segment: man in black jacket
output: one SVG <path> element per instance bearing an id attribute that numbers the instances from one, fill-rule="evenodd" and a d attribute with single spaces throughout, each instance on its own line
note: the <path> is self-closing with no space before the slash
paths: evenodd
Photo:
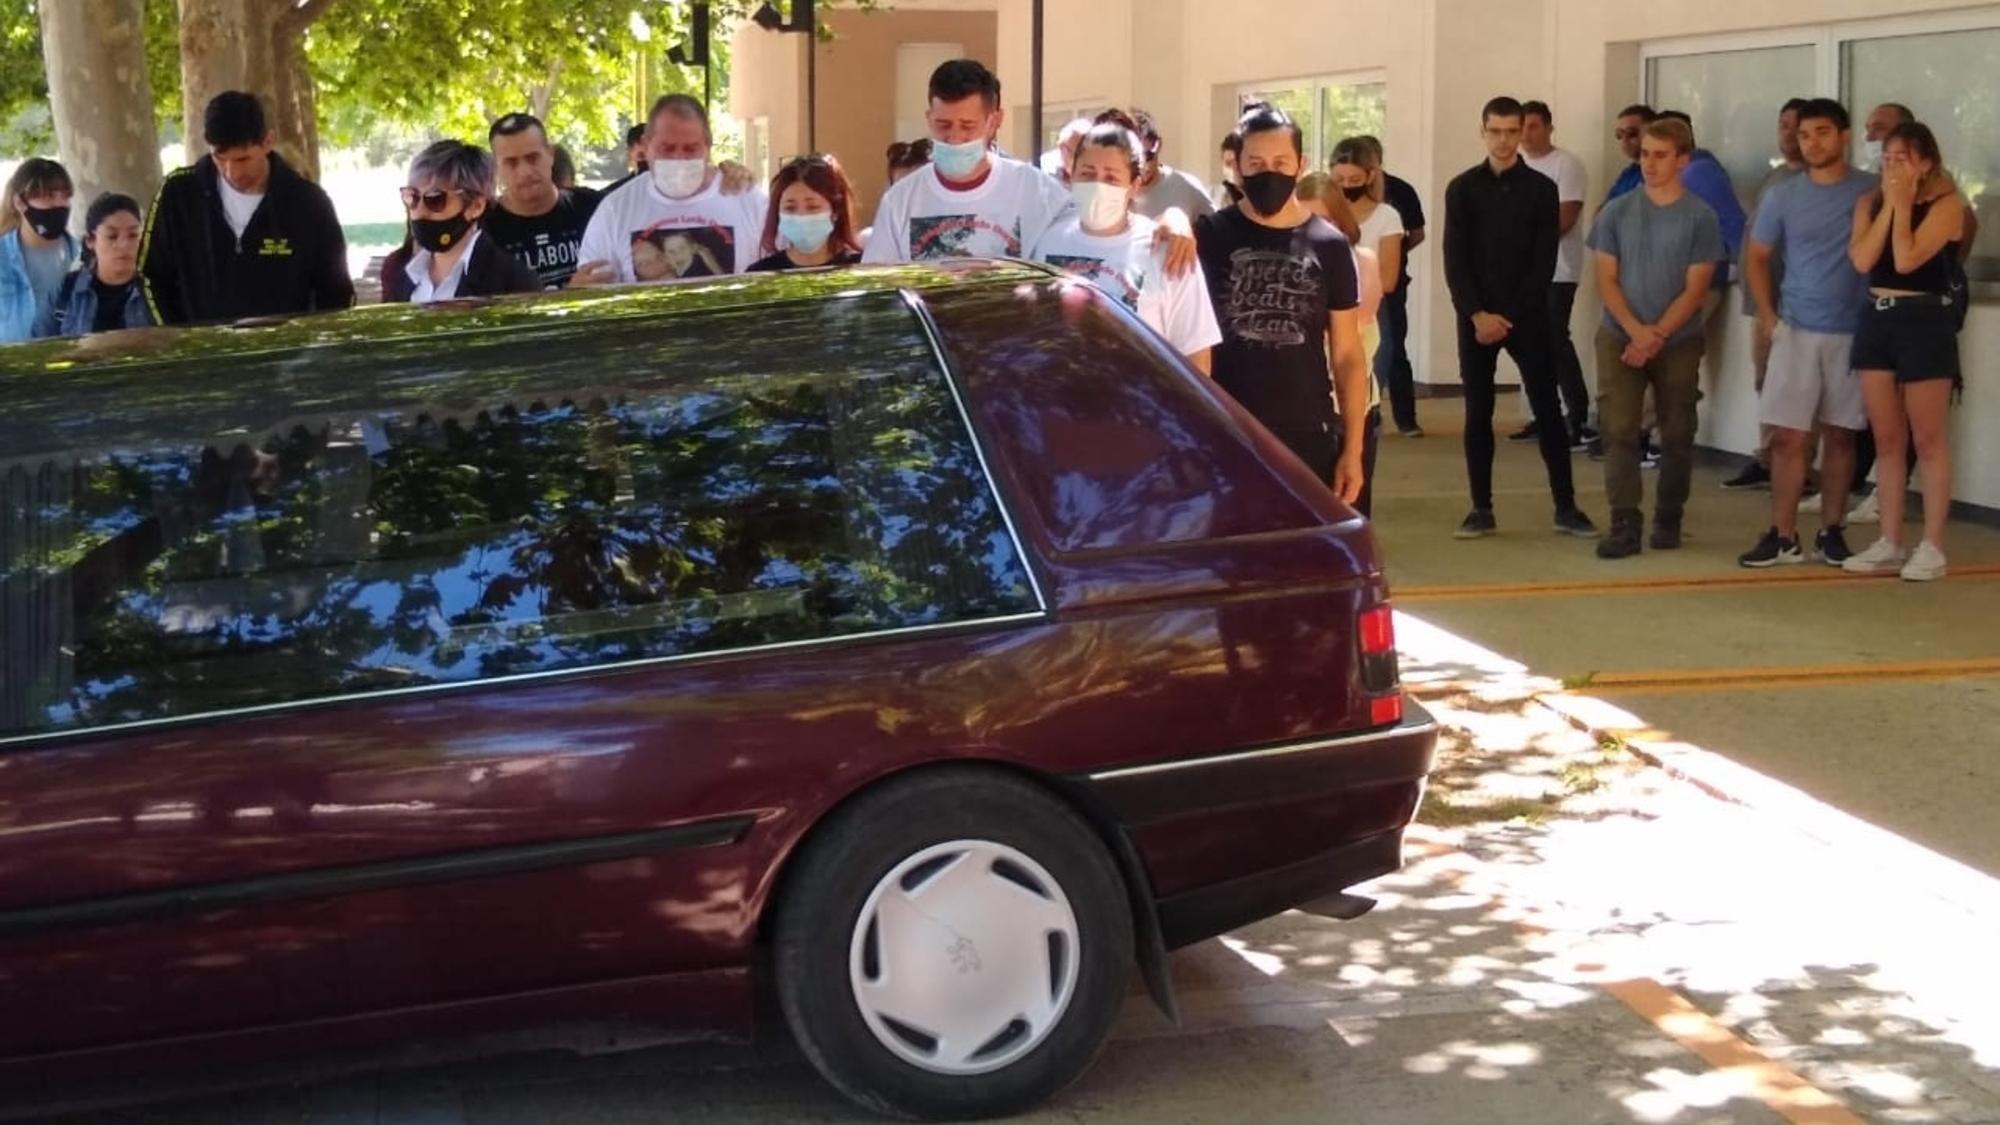
<path id="1" fill-rule="evenodd" d="M 141 270 L 154 315 L 164 324 L 201 323 L 352 307 L 355 295 L 339 220 L 327 195 L 275 154 L 263 111 L 253 94 L 230 90 L 216 96 L 204 110 L 204 137 L 211 155 L 167 176 L 149 213 L 141 250 Z"/>
<path id="2" fill-rule="evenodd" d="M 1540 445 L 1555 506 L 1554 529 L 1560 533 L 1595 538 L 1598 528 L 1576 505 L 1565 421 L 1553 369 L 1546 303 L 1558 256 L 1559 207 L 1555 182 L 1529 167 L 1519 156 L 1524 110 L 1517 100 L 1501 96 L 1488 102 L 1482 111 L 1482 135 L 1489 158 L 1450 181 L 1445 197 L 1444 250 L 1446 278 L 1457 315 L 1459 361 L 1467 414 L 1464 444 L 1473 508 L 1454 535 L 1470 540 L 1496 532 L 1492 493 L 1493 421 L 1497 358 L 1503 348 L 1516 362 L 1539 429 Z"/>

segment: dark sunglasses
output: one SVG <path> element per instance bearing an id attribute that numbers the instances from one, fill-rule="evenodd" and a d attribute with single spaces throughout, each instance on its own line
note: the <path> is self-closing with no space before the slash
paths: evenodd
<path id="1" fill-rule="evenodd" d="M 1619 128 L 1614 131 L 1614 137 L 1619 140 L 1630 139 L 1640 136 L 1641 130 L 1637 128 Z"/>
<path id="2" fill-rule="evenodd" d="M 431 211 L 441 211 L 453 195 L 458 193 L 454 190 L 436 190 L 428 192 L 420 192 L 413 187 L 406 186 L 400 189 L 401 200 L 407 210 L 416 210 L 420 202 L 424 208 Z"/>
<path id="3" fill-rule="evenodd" d="M 795 168 L 806 168 L 815 167 L 832 168 L 837 167 L 837 162 L 830 155 L 814 153 L 812 154 L 803 154 L 785 158 L 780 165 L 780 172 L 788 171 Z"/>

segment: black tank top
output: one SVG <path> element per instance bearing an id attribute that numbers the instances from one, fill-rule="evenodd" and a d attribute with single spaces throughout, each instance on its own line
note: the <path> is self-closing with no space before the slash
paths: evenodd
<path id="1" fill-rule="evenodd" d="M 1950 264 L 1956 257 L 1958 242 L 1955 238 L 1943 246 L 1936 254 L 1909 273 L 1897 272 L 1893 244 L 1886 244 L 1874 267 L 1869 272 L 1869 286 L 1874 288 L 1932 294 L 1948 293 L 1951 286 Z M 1935 200 L 1915 203 L 1911 215 L 1912 231 L 1920 228 Z M 1879 216 L 1882 204 L 1878 199 L 1873 212 Z"/>

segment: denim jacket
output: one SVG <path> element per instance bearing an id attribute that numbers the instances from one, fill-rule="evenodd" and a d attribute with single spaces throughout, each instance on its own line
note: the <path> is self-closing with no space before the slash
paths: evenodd
<path id="1" fill-rule="evenodd" d="M 38 319 L 44 311 L 36 297 L 28 274 L 22 249 L 20 231 L 16 229 L 0 236 L 0 343 L 31 339 Z M 64 244 L 66 263 L 73 265 L 79 254 L 75 239 L 65 233 Z"/>
<path id="2" fill-rule="evenodd" d="M 35 322 L 33 333 L 34 337 L 81 336 L 92 332 L 98 308 L 98 296 L 90 266 L 86 265 L 68 275 L 50 303 L 43 307 Z M 129 287 L 120 328 L 154 327 L 159 323 L 146 300 L 142 282 Z"/>

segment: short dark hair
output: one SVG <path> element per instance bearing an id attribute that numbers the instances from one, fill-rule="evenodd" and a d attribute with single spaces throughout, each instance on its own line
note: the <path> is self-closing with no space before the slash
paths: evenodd
<path id="1" fill-rule="evenodd" d="M 1828 121 L 1834 124 L 1839 131 L 1845 132 L 1851 128 L 1851 118 L 1847 109 L 1836 99 L 1820 97 L 1806 100 L 1805 105 L 1799 110 L 1799 122 L 1802 126 L 1806 121 L 1815 119 Z"/>
<path id="2" fill-rule="evenodd" d="M 532 114 L 523 112 L 504 114 L 490 125 L 488 137 L 489 146 L 498 136 L 515 136 L 532 129 L 538 132 L 546 143 L 548 138 L 546 129 L 542 121 Z"/>
<path id="3" fill-rule="evenodd" d="M 627 148 L 640 143 L 645 139 L 647 125 L 643 123 L 635 123 L 626 130 L 625 143 Z"/>
<path id="4" fill-rule="evenodd" d="M 551 180 L 560 188 L 568 188 L 573 186 L 576 178 L 576 168 L 572 157 L 566 148 L 560 145 L 554 145 L 551 161 Z"/>
<path id="5" fill-rule="evenodd" d="M 1542 118 L 1546 125 L 1553 127 L 1553 119 L 1552 110 L 1546 102 L 1541 100 L 1529 100 L 1522 103 L 1522 110 L 1523 116 L 1538 116 Z"/>
<path id="6" fill-rule="evenodd" d="M 128 213 L 137 218 L 143 218 L 142 206 L 131 196 L 114 192 L 104 192 L 91 202 L 85 214 L 84 229 L 87 235 L 94 235 L 98 227 L 113 214 Z"/>
<path id="7" fill-rule="evenodd" d="M 1147 147 L 1149 159 L 1156 156 L 1162 143 L 1162 137 L 1157 126 L 1156 119 L 1144 108 L 1134 107 L 1128 112 L 1138 134 Z"/>
<path id="8" fill-rule="evenodd" d="M 1658 118 L 1657 112 L 1649 105 L 1642 103 L 1634 103 L 1623 108 L 1615 115 L 1614 120 L 1630 116 L 1636 116 L 1642 119 L 1642 123 L 1649 123 Z"/>
<path id="9" fill-rule="evenodd" d="M 983 105 L 989 112 L 998 107 L 1001 101 L 1001 84 L 999 78 L 983 64 L 973 59 L 961 58 L 948 61 L 938 66 L 931 75 L 928 86 L 928 99 L 948 103 L 960 101 L 975 94 L 981 96 Z"/>
<path id="10" fill-rule="evenodd" d="M 1481 111 L 1481 120 L 1482 126 L 1493 117 L 1524 117 L 1524 108 L 1520 102 L 1511 96 L 1496 96 L 1486 102 Z"/>
<path id="11" fill-rule="evenodd" d="M 1126 115 L 1113 111 L 1121 120 L 1112 120 L 1108 114 L 1100 118 L 1081 138 L 1071 160 L 1071 171 L 1086 147 L 1102 147 L 1115 149 L 1128 158 L 1130 171 L 1135 183 L 1141 175 L 1146 157 L 1145 143 Z"/>
<path id="12" fill-rule="evenodd" d="M 1224 135 L 1221 139 L 1219 148 L 1222 152 L 1239 156 L 1242 148 L 1242 137 L 1232 129 L 1232 131 Z"/>
<path id="13" fill-rule="evenodd" d="M 652 127 L 662 115 L 669 113 L 694 119 L 702 126 L 705 140 L 712 144 L 713 137 L 706 108 L 700 99 L 686 93 L 671 93 L 660 96 L 652 105 L 647 118 L 647 131 L 650 135 Z"/>
<path id="14" fill-rule="evenodd" d="M 1297 155 L 1303 156 L 1303 130 L 1282 110 L 1265 103 L 1251 108 L 1239 118 L 1234 133 L 1238 140 L 1236 152 L 1240 155 L 1243 142 L 1251 135 L 1283 129 L 1288 134 Z"/>
<path id="15" fill-rule="evenodd" d="M 1786 101 L 1781 108 L 1780 115 L 1787 113 L 1802 113 L 1810 103 L 1810 99 L 1799 97 L 1794 97 Z"/>
<path id="16" fill-rule="evenodd" d="M 1894 102 L 1883 102 L 1877 108 L 1887 108 L 1896 112 L 1898 116 L 1898 124 L 1914 123 L 1917 119 L 1913 111 L 1905 104 Z"/>
<path id="17" fill-rule="evenodd" d="M 263 143 L 269 132 L 264 110 L 257 96 L 244 91 L 230 90 L 216 95 L 205 107 L 203 118 L 203 138 L 213 149 L 224 150 Z"/>
<path id="18" fill-rule="evenodd" d="M 1684 111 L 1674 109 L 1660 110 L 1656 115 L 1655 120 L 1661 119 L 1678 120 L 1692 127 L 1692 117 Z"/>

